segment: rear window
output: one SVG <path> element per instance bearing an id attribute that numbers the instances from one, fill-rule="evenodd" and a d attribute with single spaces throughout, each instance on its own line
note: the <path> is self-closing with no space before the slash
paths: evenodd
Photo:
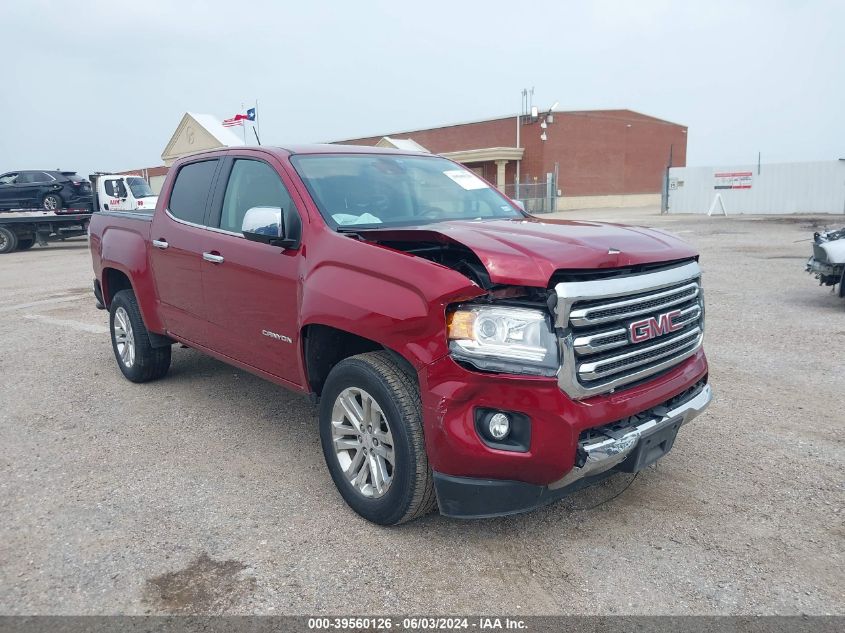
<path id="1" fill-rule="evenodd" d="M 206 205 L 218 161 L 216 159 L 187 164 L 179 170 L 170 197 L 168 208 L 173 216 L 184 221 L 200 225 L 204 225 Z"/>

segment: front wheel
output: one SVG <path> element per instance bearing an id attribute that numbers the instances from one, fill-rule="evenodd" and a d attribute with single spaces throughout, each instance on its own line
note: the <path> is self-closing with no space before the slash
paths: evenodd
<path id="1" fill-rule="evenodd" d="M 419 391 L 415 381 L 403 371 L 386 352 L 372 352 L 347 358 L 336 365 L 329 374 L 322 393 L 319 418 L 321 442 L 328 469 L 340 493 L 349 506 L 365 519 L 381 525 L 393 525 L 409 521 L 429 513 L 436 505 L 432 472 L 425 452 Z"/>
<path id="2" fill-rule="evenodd" d="M 62 209 L 63 203 L 62 198 L 57 194 L 48 194 L 43 198 L 42 205 L 45 210 L 54 211 Z"/>
<path id="3" fill-rule="evenodd" d="M 142 383 L 160 378 L 166 374 L 171 362 L 171 346 L 154 348 L 150 343 L 149 335 L 142 318 L 134 293 L 130 290 L 121 290 L 113 298 L 110 307 L 110 326 L 113 351 L 119 367 L 126 378 L 133 382 Z"/>

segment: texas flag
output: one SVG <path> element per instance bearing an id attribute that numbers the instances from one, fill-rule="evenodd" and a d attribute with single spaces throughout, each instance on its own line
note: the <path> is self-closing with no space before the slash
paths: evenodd
<path id="1" fill-rule="evenodd" d="M 248 109 L 246 114 L 237 114 L 231 118 L 223 120 L 221 124 L 225 127 L 240 126 L 244 125 L 244 121 L 255 121 L 256 117 L 256 109 L 253 108 Z"/>

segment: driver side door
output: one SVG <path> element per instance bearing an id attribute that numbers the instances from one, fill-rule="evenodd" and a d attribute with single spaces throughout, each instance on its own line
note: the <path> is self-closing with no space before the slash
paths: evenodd
<path id="1" fill-rule="evenodd" d="M 104 190 L 106 195 L 106 199 L 100 203 L 105 204 L 105 210 L 114 211 L 128 210 L 126 185 L 123 178 L 108 178 L 104 180 Z"/>

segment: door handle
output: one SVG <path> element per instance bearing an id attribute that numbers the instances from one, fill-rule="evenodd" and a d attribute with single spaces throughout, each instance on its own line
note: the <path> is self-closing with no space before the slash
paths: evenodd
<path id="1" fill-rule="evenodd" d="M 169 245 L 167 241 L 163 239 L 159 240 L 154 239 L 153 241 L 152 239 L 152 245 L 157 248 L 162 249 L 166 249 L 170 246 Z"/>
<path id="2" fill-rule="evenodd" d="M 220 255 L 215 254 L 211 252 L 204 252 L 202 256 L 204 260 L 212 263 L 219 264 L 224 262 L 224 257 Z"/>

